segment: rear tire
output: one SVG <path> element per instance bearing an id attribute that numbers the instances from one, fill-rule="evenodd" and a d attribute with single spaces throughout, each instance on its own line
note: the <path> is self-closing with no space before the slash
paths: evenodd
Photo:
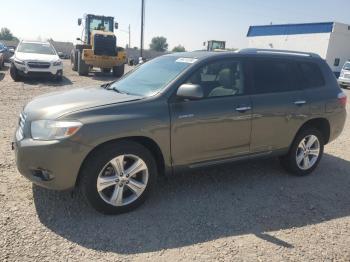
<path id="1" fill-rule="evenodd" d="M 71 64 L 71 68 L 73 71 L 77 71 L 78 67 L 78 59 L 77 61 L 78 56 L 78 52 L 75 50 L 74 49 L 71 53 L 71 58 L 70 56 Z"/>
<path id="2" fill-rule="evenodd" d="M 80 188 L 83 195 L 94 209 L 105 214 L 117 214 L 131 211 L 142 204 L 146 199 L 154 186 L 156 181 L 157 172 L 155 160 L 149 150 L 143 146 L 132 141 L 122 141 L 108 144 L 98 149 L 89 156 L 84 162 L 80 175 Z M 136 170 L 132 168 L 135 167 L 138 171 L 132 172 L 129 170 Z M 135 158 L 138 162 L 134 161 L 130 158 Z M 121 198 L 118 197 L 121 191 Z M 144 178 L 147 174 L 147 179 Z M 135 190 L 135 185 L 138 185 Z"/>
<path id="3" fill-rule="evenodd" d="M 11 78 L 15 81 L 19 81 L 21 80 L 21 76 L 20 76 L 16 67 L 14 66 L 16 65 L 11 64 L 10 70 L 10 74 Z"/>
<path id="4" fill-rule="evenodd" d="M 82 51 L 79 50 L 78 53 L 78 74 L 81 76 L 87 76 L 89 73 L 89 65 L 86 64 L 84 60 L 82 60 Z"/>
<path id="5" fill-rule="evenodd" d="M 324 139 L 322 133 L 317 129 L 309 127 L 302 130 L 298 133 L 287 155 L 280 158 L 281 163 L 284 168 L 290 173 L 297 176 L 305 176 L 311 173 L 315 170 L 319 163 L 322 157 L 324 148 Z M 312 143 L 313 139 L 315 141 Z"/>
<path id="6" fill-rule="evenodd" d="M 120 77 L 124 75 L 124 64 L 122 65 L 113 67 L 113 76 Z"/>

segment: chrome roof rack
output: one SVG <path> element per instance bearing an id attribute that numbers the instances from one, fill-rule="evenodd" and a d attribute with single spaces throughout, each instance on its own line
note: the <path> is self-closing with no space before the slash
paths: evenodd
<path id="1" fill-rule="evenodd" d="M 263 49 L 251 48 L 248 48 L 239 50 L 238 51 L 237 53 L 244 54 L 267 54 L 286 55 L 291 55 L 298 56 L 311 57 L 320 58 L 320 56 L 318 54 L 306 52 L 294 51 L 287 50 L 269 49 Z"/>

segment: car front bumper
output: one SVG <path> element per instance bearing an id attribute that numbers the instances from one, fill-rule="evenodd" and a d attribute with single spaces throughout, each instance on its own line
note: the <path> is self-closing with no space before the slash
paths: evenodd
<path id="1" fill-rule="evenodd" d="M 338 84 L 342 85 L 346 85 L 350 86 L 350 78 L 339 77 L 338 80 Z"/>
<path id="2" fill-rule="evenodd" d="M 52 64 L 47 68 L 33 68 L 29 67 L 27 63 L 23 64 L 25 65 L 19 64 L 18 64 L 15 62 L 14 64 L 20 75 L 25 76 L 33 76 L 48 75 L 55 76 L 59 74 L 62 74 L 63 70 L 63 65 L 55 66 L 52 65 Z"/>
<path id="3" fill-rule="evenodd" d="M 40 141 L 29 138 L 25 138 L 19 141 L 15 137 L 15 141 L 12 143 L 12 147 L 15 152 L 16 165 L 20 173 L 34 183 L 45 188 L 56 190 L 67 190 L 71 189 L 75 186 L 80 167 L 85 158 L 92 148 L 86 146 L 76 142 L 68 140 Z"/>

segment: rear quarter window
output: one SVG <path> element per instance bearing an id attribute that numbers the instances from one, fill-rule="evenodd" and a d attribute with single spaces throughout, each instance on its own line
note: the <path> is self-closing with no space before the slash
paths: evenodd
<path id="1" fill-rule="evenodd" d="M 305 82 L 304 84 L 306 88 L 314 88 L 321 87 L 325 85 L 325 81 L 322 72 L 317 64 L 310 62 L 300 62 L 299 65 L 303 78 Z"/>

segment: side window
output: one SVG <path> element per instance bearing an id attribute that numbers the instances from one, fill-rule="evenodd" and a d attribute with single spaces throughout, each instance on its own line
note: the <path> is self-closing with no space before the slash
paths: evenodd
<path id="1" fill-rule="evenodd" d="M 305 83 L 306 81 L 306 86 L 307 88 L 311 88 L 320 87 L 325 85 L 325 81 L 321 71 L 319 67 L 315 63 L 307 62 L 302 62 L 299 64 Z"/>
<path id="2" fill-rule="evenodd" d="M 199 84 L 202 88 L 204 93 L 205 98 L 215 97 L 230 96 L 240 95 L 244 94 L 244 77 L 242 65 L 240 61 L 228 60 L 218 62 L 210 63 L 202 67 L 193 74 L 185 83 Z"/>
<path id="3" fill-rule="evenodd" d="M 339 66 L 340 62 L 340 59 L 339 58 L 335 58 L 334 65 L 334 66 L 338 67 L 336 66 Z"/>
<path id="4" fill-rule="evenodd" d="M 254 93 L 257 94 L 267 93 L 284 92 L 299 89 L 297 72 L 293 63 L 287 61 L 279 60 L 269 60 L 266 59 L 262 60 L 257 60 L 253 61 L 253 73 Z"/>

